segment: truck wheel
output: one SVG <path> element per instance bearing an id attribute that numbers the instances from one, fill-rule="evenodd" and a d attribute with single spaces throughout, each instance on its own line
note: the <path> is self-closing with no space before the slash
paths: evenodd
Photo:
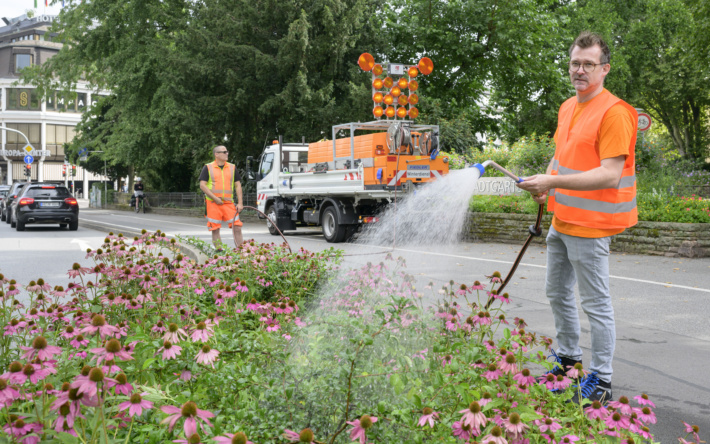
<path id="1" fill-rule="evenodd" d="M 265 211 L 267 217 L 266 222 L 268 230 L 269 230 L 270 234 L 274 235 L 278 235 L 279 233 L 275 224 L 277 219 L 276 213 L 274 204 Z"/>
<path id="2" fill-rule="evenodd" d="M 339 224 L 335 207 L 329 206 L 331 207 L 326 208 L 321 219 L 321 223 L 325 239 L 330 243 L 338 243 L 343 241 L 347 233 L 347 226 Z"/>

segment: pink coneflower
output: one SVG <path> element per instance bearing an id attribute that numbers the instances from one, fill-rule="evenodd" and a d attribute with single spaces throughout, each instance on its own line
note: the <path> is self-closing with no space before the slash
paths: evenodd
<path id="1" fill-rule="evenodd" d="M 354 427 L 350 431 L 350 439 L 353 441 L 360 439 L 360 444 L 365 444 L 366 440 L 366 430 L 370 428 L 378 419 L 377 417 L 371 416 L 364 414 L 360 419 L 356 419 L 353 421 L 346 422 Z"/>
<path id="2" fill-rule="evenodd" d="M 161 348 L 155 353 L 157 354 L 162 352 L 162 360 L 168 360 L 173 359 L 181 354 L 182 347 L 173 344 L 169 341 L 166 340 Z"/>
<path id="3" fill-rule="evenodd" d="M 172 441 L 175 443 L 182 444 L 203 444 L 202 438 L 201 438 L 199 434 L 195 433 L 189 436 L 186 436 L 186 439 L 180 439 Z"/>
<path id="4" fill-rule="evenodd" d="M 119 332 L 118 328 L 106 323 L 106 320 L 104 316 L 97 314 L 95 314 L 92 318 L 90 323 L 85 324 L 84 328 L 80 331 L 83 334 L 88 334 L 99 333 L 102 340 L 103 339 L 108 336 L 111 336 Z"/>
<path id="5" fill-rule="evenodd" d="M 58 415 L 54 425 L 55 430 L 60 430 L 65 422 L 69 427 L 73 427 L 76 418 L 86 418 L 78 411 L 72 411 L 71 404 L 68 402 L 66 402 L 56 408 L 53 405 L 52 410 L 58 410 Z"/>
<path id="6" fill-rule="evenodd" d="M 623 429 L 628 429 L 630 425 L 630 421 L 628 417 L 623 415 L 619 412 L 615 411 L 605 418 L 604 422 L 608 427 L 613 428 L 618 430 Z"/>
<path id="7" fill-rule="evenodd" d="M 130 400 L 119 404 L 119 411 L 122 411 L 128 409 L 128 415 L 131 417 L 138 415 L 138 416 L 142 415 L 144 409 L 148 410 L 153 408 L 153 402 L 143 399 L 142 396 L 144 396 L 148 393 L 137 394 L 139 393 L 135 393 L 130 396 Z"/>
<path id="8" fill-rule="evenodd" d="M 503 435 L 503 431 L 500 426 L 496 425 L 490 430 L 489 434 L 483 437 L 480 441 L 488 444 L 509 444 Z"/>
<path id="9" fill-rule="evenodd" d="M 505 373 L 513 373 L 517 372 L 517 361 L 515 355 L 511 353 L 507 353 L 504 358 L 498 362 L 498 368 Z"/>
<path id="10" fill-rule="evenodd" d="M 277 331 L 280 329 L 280 325 L 278 320 L 274 319 L 269 319 L 267 322 L 266 332 L 270 332 Z"/>
<path id="11" fill-rule="evenodd" d="M 615 409 L 623 415 L 629 416 L 633 413 L 633 409 L 629 403 L 629 399 L 625 396 L 621 396 L 618 401 L 612 401 L 607 404 L 611 407 Z"/>
<path id="12" fill-rule="evenodd" d="M 20 393 L 13 387 L 8 384 L 8 380 L 0 378 L 0 404 L 8 400 L 13 401 L 20 397 Z"/>
<path id="13" fill-rule="evenodd" d="M 123 348 L 118 340 L 113 338 L 107 341 L 105 347 L 94 348 L 89 351 L 96 355 L 97 365 L 99 365 L 105 360 L 114 360 L 119 357 L 123 361 L 133 360 L 134 359 L 129 352 L 128 352 Z"/>
<path id="14" fill-rule="evenodd" d="M 472 433 L 472 429 L 470 425 L 464 424 L 459 421 L 455 421 L 452 426 L 452 434 L 457 438 L 465 441 L 469 441 L 472 436 L 478 436 L 478 433 Z"/>
<path id="15" fill-rule="evenodd" d="M 637 415 L 638 419 L 647 424 L 655 424 L 657 421 L 655 414 L 649 406 L 645 406 L 641 408 L 635 408 L 634 411 Z"/>
<path id="16" fill-rule="evenodd" d="M 50 359 L 55 355 L 61 353 L 61 348 L 56 346 L 49 346 L 47 340 L 42 336 L 38 336 L 33 340 L 32 347 L 19 346 L 20 348 L 26 351 L 21 357 L 21 359 L 31 360 L 34 359 L 35 355 L 42 361 Z"/>
<path id="17" fill-rule="evenodd" d="M 588 417 L 593 420 L 603 420 L 609 415 L 609 411 L 598 401 L 593 401 L 591 405 L 584 410 Z"/>
<path id="18" fill-rule="evenodd" d="M 571 379 L 564 375 L 557 375 L 555 379 L 554 386 L 553 384 L 554 389 L 560 390 L 564 390 L 571 385 L 573 381 Z"/>
<path id="19" fill-rule="evenodd" d="M 469 408 L 459 411 L 459 413 L 465 413 L 461 419 L 462 424 L 471 426 L 472 429 L 477 431 L 481 429 L 488 422 L 488 418 L 482 413 L 480 404 L 474 400 L 469 406 Z"/>
<path id="20" fill-rule="evenodd" d="M 34 433 L 41 434 L 43 429 L 41 424 L 35 423 L 27 423 L 24 421 L 25 417 L 21 417 L 3 426 L 3 430 L 9 435 L 13 437 L 17 440 L 29 434 Z M 33 442 L 26 439 L 20 441 L 24 443 L 29 442 Z"/>
<path id="21" fill-rule="evenodd" d="M 21 372 L 13 373 L 10 377 L 10 382 L 18 384 L 24 384 L 28 379 L 32 384 L 36 384 L 54 372 L 47 368 L 37 368 L 33 365 L 29 363 L 23 366 Z"/>
<path id="22" fill-rule="evenodd" d="M 215 441 L 220 444 L 255 444 L 248 440 L 246 434 L 242 432 L 238 432 L 234 434 L 226 433 L 224 437 L 220 436 L 211 438 Z"/>
<path id="23" fill-rule="evenodd" d="M 132 393 L 133 389 L 132 384 L 128 383 L 126 373 L 121 372 L 116 375 L 114 379 L 107 381 L 107 388 L 114 388 L 116 395 L 122 394 L 128 396 Z"/>
<path id="24" fill-rule="evenodd" d="M 477 401 L 481 408 L 482 408 L 487 404 L 492 401 L 492 395 L 488 392 L 484 392 L 481 398 Z"/>
<path id="25" fill-rule="evenodd" d="M 513 379 L 518 382 L 518 384 L 526 386 L 531 386 L 535 384 L 536 380 L 534 376 L 532 376 L 530 370 L 525 367 L 523 370 L 514 375 Z"/>
<path id="26" fill-rule="evenodd" d="M 283 436 L 288 440 L 293 443 L 298 443 L 315 444 L 314 440 L 315 440 L 313 431 L 309 428 L 305 428 L 299 433 L 293 431 L 285 428 Z"/>
<path id="27" fill-rule="evenodd" d="M 696 425 L 691 425 L 683 421 L 682 421 L 685 427 L 685 432 L 688 433 L 692 433 L 696 443 L 700 443 L 699 431 L 699 427 Z"/>
<path id="28" fill-rule="evenodd" d="M 575 435 L 569 434 L 562 437 L 559 442 L 561 444 L 565 444 L 579 441 L 581 439 Z"/>
<path id="29" fill-rule="evenodd" d="M 167 331 L 163 337 L 164 340 L 169 341 L 173 343 L 177 343 L 185 339 L 188 335 L 183 329 L 178 327 L 176 323 L 170 323 L 168 326 Z"/>
<path id="30" fill-rule="evenodd" d="M 13 335 L 20 333 L 22 329 L 26 328 L 28 324 L 25 320 L 12 319 L 9 324 L 4 327 L 5 333 L 4 331 L 4 336 Z"/>
<path id="31" fill-rule="evenodd" d="M 428 407 L 425 407 L 422 411 L 422 415 L 419 419 L 418 424 L 420 426 L 424 426 L 428 423 L 431 428 L 435 427 L 434 426 L 434 421 L 439 418 L 439 413 Z"/>
<path id="32" fill-rule="evenodd" d="M 98 384 L 110 378 L 105 377 L 104 373 L 100 368 L 94 367 L 89 372 L 88 376 L 78 376 L 75 381 L 71 383 L 71 387 L 77 389 L 77 394 L 84 394 L 90 397 L 96 396 L 98 392 Z"/>
<path id="33" fill-rule="evenodd" d="M 70 345 L 76 349 L 79 349 L 87 346 L 90 342 L 89 340 L 85 338 L 83 334 L 79 334 L 70 341 Z"/>
<path id="34" fill-rule="evenodd" d="M 516 439 L 523 437 L 518 435 L 522 435 L 530 427 L 523 423 L 518 413 L 513 412 L 503 421 L 503 425 L 507 433 Z"/>
<path id="35" fill-rule="evenodd" d="M 60 335 L 60 337 L 67 340 L 71 340 L 73 338 L 78 335 L 78 331 L 71 325 L 68 325 L 65 329 Z"/>
<path id="36" fill-rule="evenodd" d="M 214 363 L 219 355 L 219 351 L 212 349 L 209 345 L 205 344 L 202 347 L 199 353 L 197 354 L 196 359 L 197 363 L 205 365 L 209 365 L 214 369 Z"/>
<path id="37" fill-rule="evenodd" d="M 190 334 L 191 341 L 195 342 L 199 341 L 204 342 L 208 342 L 209 338 L 213 336 L 213 332 L 211 327 L 207 326 L 206 322 L 200 322 L 195 326 L 195 330 Z"/>
<path id="38" fill-rule="evenodd" d="M 545 418 L 540 420 L 535 420 L 534 422 L 538 427 L 541 432 L 548 432 L 554 434 L 558 430 L 563 427 L 553 419 L 548 417 Z"/>
<path id="39" fill-rule="evenodd" d="M 575 363 L 573 366 L 569 367 L 569 368 L 566 372 L 566 374 L 569 378 L 574 379 L 580 379 L 584 377 L 586 373 L 583 368 L 582 364 L 580 363 Z"/>
<path id="40" fill-rule="evenodd" d="M 490 363 L 487 368 L 487 371 L 480 375 L 489 381 L 493 381 L 499 379 L 503 374 L 503 372 L 499 369 L 495 363 Z"/>
<path id="41" fill-rule="evenodd" d="M 169 423 L 169 431 L 172 431 L 175 425 L 180 418 L 185 418 L 184 428 L 185 436 L 191 436 L 197 432 L 198 419 L 203 421 L 211 427 L 213 426 L 208 419 L 215 416 L 213 413 L 198 409 L 196 405 L 193 401 L 188 401 L 179 408 L 174 406 L 164 406 L 159 409 L 165 413 L 171 415 L 161 421 L 161 424 Z M 203 430 L 204 432 L 204 425 L 200 424 Z"/>
<path id="42" fill-rule="evenodd" d="M 188 380 L 192 379 L 192 375 L 191 371 L 186 368 L 184 369 L 183 369 L 179 375 L 178 374 L 180 380 L 185 381 L 190 381 Z"/>
<path id="43" fill-rule="evenodd" d="M 655 408 L 656 407 L 654 403 L 650 401 L 647 394 L 644 393 L 633 398 L 638 402 L 639 405 L 644 406 L 649 406 L 653 408 Z"/>

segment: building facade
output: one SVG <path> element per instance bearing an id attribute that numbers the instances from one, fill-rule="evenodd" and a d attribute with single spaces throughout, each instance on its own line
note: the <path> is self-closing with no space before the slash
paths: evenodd
<path id="1" fill-rule="evenodd" d="M 30 18 L 25 15 L 11 19 L 3 17 L 0 29 L 0 126 L 16 131 L 0 130 L 2 137 L 0 151 L 0 182 L 9 184 L 19 180 L 26 180 L 26 168 L 25 157 L 32 154 L 31 181 L 63 181 L 80 193 L 84 190 L 88 190 L 91 183 L 105 181 L 105 177 L 91 173 L 78 166 L 74 167 L 77 175 L 72 176 L 72 165 L 65 165 L 64 144 L 71 142 L 75 135 L 75 128 L 81 119 L 82 113 L 88 110 L 101 94 L 93 92 L 81 83 L 73 93 L 67 95 L 57 92 L 41 99 L 31 85 L 23 85 L 18 82 L 20 70 L 28 66 L 40 65 L 58 52 L 62 45 L 49 30 L 56 16 L 42 15 Z"/>

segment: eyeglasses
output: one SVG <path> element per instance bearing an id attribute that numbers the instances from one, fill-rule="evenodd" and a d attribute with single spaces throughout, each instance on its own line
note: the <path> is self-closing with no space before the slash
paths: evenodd
<path id="1" fill-rule="evenodd" d="M 226 154 L 229 152 L 227 151 L 217 151 L 216 154 Z"/>
<path id="2" fill-rule="evenodd" d="M 594 71 L 597 65 L 604 65 L 607 63 L 593 63 L 589 62 L 581 63 L 574 61 L 573 62 L 569 62 L 569 67 L 570 71 L 575 72 L 579 70 L 580 66 L 582 67 L 584 72 L 588 73 Z"/>

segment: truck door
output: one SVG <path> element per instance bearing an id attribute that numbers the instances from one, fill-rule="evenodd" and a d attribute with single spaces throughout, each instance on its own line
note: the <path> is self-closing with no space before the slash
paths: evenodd
<path id="1" fill-rule="evenodd" d="M 266 209 L 266 201 L 276 194 L 276 189 L 277 169 L 274 168 L 275 154 L 273 151 L 268 151 L 263 154 L 259 167 L 259 175 L 260 179 L 257 184 L 257 191 L 258 209 L 264 213 Z"/>

